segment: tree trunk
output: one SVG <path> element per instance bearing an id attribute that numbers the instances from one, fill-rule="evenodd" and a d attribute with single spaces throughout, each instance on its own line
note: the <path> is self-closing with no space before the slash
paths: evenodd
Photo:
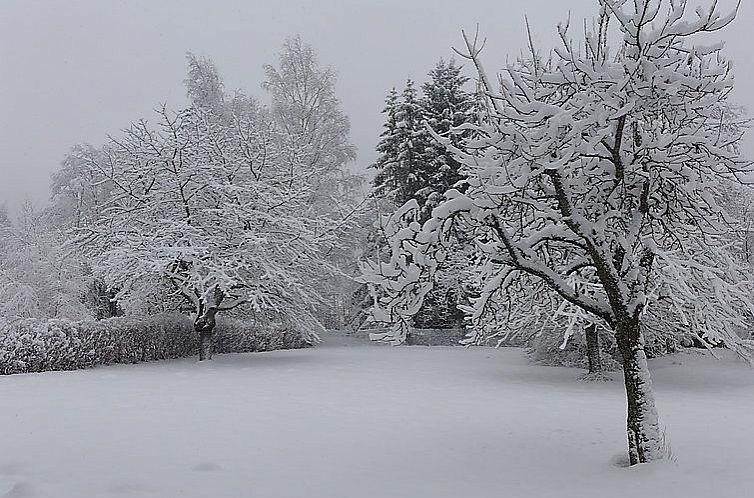
<path id="1" fill-rule="evenodd" d="M 213 344 L 213 336 L 211 331 L 199 331 L 199 338 L 200 342 L 199 347 L 199 361 L 212 360 Z"/>
<path id="2" fill-rule="evenodd" d="M 599 337 L 596 325 L 590 323 L 585 329 L 589 373 L 594 374 L 601 373 L 603 369 L 600 352 Z"/>
<path id="3" fill-rule="evenodd" d="M 199 336 L 199 361 L 211 360 L 213 349 L 213 331 L 216 323 L 215 316 L 217 312 L 217 308 L 209 308 L 206 312 L 198 317 L 194 323 L 194 328 Z"/>
<path id="4" fill-rule="evenodd" d="M 646 357 L 644 350 L 644 339 L 637 320 L 622 324 L 618 324 L 616 336 L 623 359 L 624 378 L 627 397 L 627 428 L 630 465 L 649 462 L 664 458 L 663 438 L 661 434 L 652 385 Z"/>

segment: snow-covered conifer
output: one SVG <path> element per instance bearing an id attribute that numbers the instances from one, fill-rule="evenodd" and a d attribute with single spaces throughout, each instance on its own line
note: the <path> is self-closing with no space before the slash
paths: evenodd
<path id="1" fill-rule="evenodd" d="M 373 166 L 378 171 L 372 184 L 379 195 L 385 195 L 397 205 L 424 194 L 419 191 L 427 186 L 428 180 L 426 166 L 429 147 L 429 136 L 427 132 L 420 98 L 414 82 L 409 78 L 403 91 L 398 96 L 394 90 L 388 95 L 384 112 L 387 118 L 377 151 L 381 154 Z"/>
<path id="2" fill-rule="evenodd" d="M 477 115 L 476 96 L 465 88 L 470 79 L 462 74 L 462 67 L 453 60 L 447 63 L 441 59 L 429 74 L 429 80 L 422 85 L 422 96 L 421 100 L 422 114 L 427 126 L 436 134 L 449 140 L 454 145 L 460 144 L 463 139 L 468 137 L 469 131 L 458 130 L 462 125 L 476 122 Z M 460 165 L 445 145 L 435 140 L 429 140 L 427 146 L 426 163 L 421 166 L 426 172 L 426 184 L 420 191 L 421 198 L 427 199 L 424 209 L 427 213 L 442 200 L 443 193 L 454 186 L 463 176 L 459 173 Z"/>

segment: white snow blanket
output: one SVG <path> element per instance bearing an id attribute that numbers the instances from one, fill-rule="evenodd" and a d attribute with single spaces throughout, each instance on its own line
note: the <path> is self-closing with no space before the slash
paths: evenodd
<path id="1" fill-rule="evenodd" d="M 316 349 L 218 356 L 210 363 L 182 360 L 69 372 L 0 376 L 0 497 L 101 498 L 111 496 L 146 497 L 394 498 L 557 497 L 671 497 L 747 496 L 754 488 L 754 434 L 751 430 L 751 415 L 754 411 L 754 371 L 728 355 L 720 361 L 693 353 L 670 357 L 652 363 L 660 413 L 675 460 L 629 469 L 620 466 L 625 454 L 625 399 L 619 372 L 614 382 L 588 383 L 577 380 L 584 371 L 530 365 L 521 350 L 447 347 L 379 347 L 340 338 Z"/>

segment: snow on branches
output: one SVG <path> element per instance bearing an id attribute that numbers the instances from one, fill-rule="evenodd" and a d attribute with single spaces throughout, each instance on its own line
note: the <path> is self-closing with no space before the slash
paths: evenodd
<path id="1" fill-rule="evenodd" d="M 587 31 L 583 45 L 571 41 L 567 24 L 558 27 L 562 43 L 549 61 L 541 58 L 532 46 L 531 55 L 508 67 L 494 87 L 482 68 L 479 44 L 465 35 L 466 55 L 475 65 L 488 101 L 488 116 L 459 148 L 448 144 L 462 164 L 468 187 L 464 193 L 451 189 L 423 227 L 414 221 L 416 206 L 409 203 L 386 223 L 392 236 L 390 260 L 366 264 L 364 280 L 374 285 L 374 320 L 392 323 L 392 332 L 382 339 L 402 343 L 411 317 L 432 284 L 432 276 L 445 257 L 444 244 L 454 229 L 475 242 L 480 293 L 468 310 L 471 326 L 486 326 L 501 300 L 519 297 L 528 291 L 519 285 L 522 278 L 539 283 L 559 299 L 541 302 L 567 302 L 613 331 L 622 354 L 629 401 L 629 435 L 631 463 L 660 458 L 661 448 L 643 345 L 644 315 L 659 301 L 669 301 L 680 324 L 693 329 L 708 345 L 723 342 L 748 358 L 752 343 L 739 337 L 742 327 L 753 322 L 752 279 L 748 266 L 727 251 L 737 224 L 720 205 L 732 185 L 751 173 L 751 166 L 738 156 L 743 126 L 738 127 L 727 100 L 734 83 L 730 63 L 722 56 L 721 45 L 697 46 L 698 34 L 722 30 L 736 15 L 721 15 L 716 6 L 687 15 L 686 2 L 651 0 L 600 0 L 600 15 L 594 29 Z M 614 52 L 608 43 L 609 22 L 618 22 L 623 38 Z"/>
<path id="2" fill-rule="evenodd" d="M 264 315 L 273 314 L 297 325 L 314 339 L 321 326 L 314 313 L 322 298 L 316 283 L 338 272 L 327 255 L 336 250 L 342 230 L 347 229 L 349 220 L 343 216 L 344 203 L 333 202 L 324 210 L 327 200 L 321 196 L 336 194 L 340 172 L 330 159 L 322 163 L 322 144 L 313 145 L 305 134 L 290 132 L 270 111 L 240 93 L 231 98 L 221 93 L 222 86 L 210 63 L 190 57 L 189 96 L 202 97 L 186 109 L 174 113 L 161 107 L 153 124 L 140 120 L 101 148 L 75 148 L 76 161 L 100 182 L 109 186 L 110 195 L 105 206 L 80 228 L 78 240 L 97 259 L 99 270 L 124 298 L 155 284 L 155 279 L 170 282 L 176 291 L 192 304 L 197 331 L 211 333 L 216 313 L 242 307 Z M 211 88 L 192 91 L 192 85 L 202 85 L 204 80 L 212 83 Z M 326 175 L 331 180 L 327 192 L 320 188 Z"/>

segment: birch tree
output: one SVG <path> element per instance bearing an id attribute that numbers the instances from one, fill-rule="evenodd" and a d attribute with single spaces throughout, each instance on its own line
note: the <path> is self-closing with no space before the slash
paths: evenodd
<path id="1" fill-rule="evenodd" d="M 348 168 L 356 158 L 356 149 L 350 141 L 350 121 L 343 111 L 336 92 L 337 74 L 333 67 L 322 66 L 312 46 L 297 35 L 285 40 L 276 63 L 263 66 L 266 77 L 262 85 L 270 97 L 269 111 L 274 123 L 285 136 L 288 143 L 307 148 L 306 158 L 302 158 L 301 171 L 307 175 L 312 189 L 307 203 L 309 216 L 338 217 L 349 220 L 349 225 L 354 228 L 358 214 L 353 210 L 362 200 L 362 177 L 351 172 Z M 313 281 L 322 295 L 327 297 L 329 305 L 320 307 L 317 316 L 330 326 L 341 327 L 348 313 L 346 303 L 356 288 L 352 277 L 358 272 L 357 257 L 361 237 L 353 230 L 341 239 L 339 246 L 331 248 L 328 256 L 336 269 L 335 274 Z"/>
<path id="2" fill-rule="evenodd" d="M 730 184 L 750 173 L 750 166 L 738 156 L 741 127 L 727 126 L 720 117 L 733 86 L 731 63 L 722 56 L 723 44 L 703 45 L 699 36 L 721 31 L 733 21 L 737 12 L 721 13 L 717 4 L 691 12 L 685 1 L 637 0 L 599 0 L 599 17 L 581 45 L 571 40 L 567 23 L 557 29 L 562 42 L 551 60 L 542 60 L 535 52 L 511 66 L 493 83 L 483 69 L 478 42 L 464 35 L 466 56 L 474 63 L 486 94 L 488 114 L 484 124 L 473 129 L 477 137 L 452 150 L 463 165 L 467 191 L 451 190 L 423 227 L 416 222 L 417 203 L 409 202 L 391 218 L 391 261 L 366 264 L 364 280 L 373 284 L 375 298 L 374 319 L 395 324 L 386 339 L 401 342 L 409 320 L 432 285 L 432 275 L 442 266 L 453 230 L 460 230 L 476 243 L 481 289 L 468 314 L 472 325 L 484 320 L 492 300 L 524 278 L 541 283 L 562 301 L 592 317 L 613 332 L 622 357 L 627 401 L 628 452 L 631 465 L 664 457 L 661 430 L 645 352 L 644 328 L 654 303 L 669 299 L 688 324 L 699 328 L 700 337 L 710 345 L 722 342 L 748 358 L 753 344 L 739 336 L 739 326 L 752 322 L 752 283 L 749 271 L 727 251 L 734 222 L 718 202 Z M 607 38 L 613 23 L 623 37 L 612 52 Z"/>

